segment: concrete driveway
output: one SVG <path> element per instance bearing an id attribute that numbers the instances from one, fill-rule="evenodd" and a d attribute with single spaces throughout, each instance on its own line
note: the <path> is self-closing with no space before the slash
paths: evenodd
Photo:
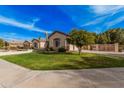
<path id="1" fill-rule="evenodd" d="M 74 70 L 60 70 L 42 71 L 33 71 L 8 62 L 3 60 L 0 60 L 0 87 L 6 87 L 8 88 L 15 87 L 13 88 L 18 87 L 22 88 L 26 87 L 39 88 L 45 87 L 56 88 L 60 87 L 61 88 L 77 88 L 88 87 L 92 88 L 97 87 L 116 87 L 121 88 L 119 87 L 124 87 L 124 68 L 115 68 L 97 69 L 92 69 Z"/>

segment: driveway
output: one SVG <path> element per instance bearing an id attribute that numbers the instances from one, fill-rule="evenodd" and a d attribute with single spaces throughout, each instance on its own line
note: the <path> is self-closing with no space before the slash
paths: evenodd
<path id="1" fill-rule="evenodd" d="M 92 69 L 74 70 L 60 70 L 42 71 L 33 71 L 19 66 L 8 62 L 3 60 L 0 60 L 0 87 L 6 87 L 8 88 L 15 87 L 13 88 L 18 87 L 25 88 L 30 87 L 35 88 L 42 87 L 59 88 L 57 87 L 64 88 L 74 88 L 91 87 L 91 88 L 98 87 L 124 87 L 124 68 L 114 68 L 96 69 Z"/>

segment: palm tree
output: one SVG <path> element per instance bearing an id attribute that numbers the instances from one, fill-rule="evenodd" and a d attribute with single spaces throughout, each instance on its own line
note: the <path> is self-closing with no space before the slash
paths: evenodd
<path id="1" fill-rule="evenodd" d="M 41 36 L 38 37 L 39 45 L 39 49 L 40 47 L 40 43 L 42 39 L 41 40 Z"/>
<path id="2" fill-rule="evenodd" d="M 46 49 L 50 48 L 49 47 L 49 42 L 48 37 L 48 33 L 47 32 L 45 33 L 46 37 Z"/>

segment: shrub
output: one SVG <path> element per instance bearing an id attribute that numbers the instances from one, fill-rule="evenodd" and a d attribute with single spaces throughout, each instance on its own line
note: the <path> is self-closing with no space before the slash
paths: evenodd
<path id="1" fill-rule="evenodd" d="M 50 48 L 45 48 L 45 51 L 50 51 Z"/>
<path id="2" fill-rule="evenodd" d="M 42 49 L 33 49 L 33 52 L 40 53 L 42 53 L 46 50 Z"/>
<path id="3" fill-rule="evenodd" d="M 66 49 L 63 47 L 62 47 L 58 49 L 58 52 L 66 52 Z"/>
<path id="4" fill-rule="evenodd" d="M 50 51 L 54 51 L 53 47 L 50 47 L 49 49 Z"/>

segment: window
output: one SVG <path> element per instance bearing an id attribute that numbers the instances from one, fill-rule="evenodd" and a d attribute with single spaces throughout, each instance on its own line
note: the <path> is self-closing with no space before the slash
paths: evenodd
<path id="1" fill-rule="evenodd" d="M 60 40 L 61 39 L 58 38 L 54 39 L 54 43 L 55 47 L 59 47 L 60 45 Z"/>
<path id="2" fill-rule="evenodd" d="M 34 48 L 38 48 L 38 45 L 35 41 L 34 46 Z"/>

